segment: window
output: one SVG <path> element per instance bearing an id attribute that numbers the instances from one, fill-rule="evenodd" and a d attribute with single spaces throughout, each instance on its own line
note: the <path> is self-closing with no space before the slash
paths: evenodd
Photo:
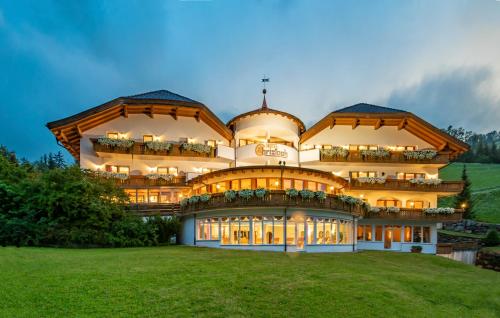
<path id="1" fill-rule="evenodd" d="M 153 139 L 153 135 L 143 135 L 143 141 L 144 143 L 148 142 L 152 142 L 154 138 Z"/>
<path id="2" fill-rule="evenodd" d="M 212 147 L 216 147 L 217 143 L 216 140 L 207 140 L 206 143 L 207 145 Z"/>
<path id="3" fill-rule="evenodd" d="M 200 219 L 196 220 L 197 224 L 197 239 L 200 240 L 218 240 L 219 238 L 219 219 L 217 218 L 209 218 L 205 219 Z"/>
<path id="4" fill-rule="evenodd" d="M 324 232 L 324 244 L 333 244 L 332 235 L 332 219 L 325 219 Z"/>
<path id="5" fill-rule="evenodd" d="M 313 244 L 314 242 L 314 219 L 310 217 L 309 216 L 306 220 L 307 228 L 307 244 Z"/>
<path id="6" fill-rule="evenodd" d="M 430 231 L 430 227 L 428 227 L 424 226 L 423 229 L 423 234 L 422 239 L 423 237 L 423 243 L 430 243 L 431 241 Z"/>
<path id="7" fill-rule="evenodd" d="M 150 189 L 149 192 L 149 202 L 152 203 L 159 203 L 160 195 L 160 191 L 157 189 Z"/>
<path id="8" fill-rule="evenodd" d="M 280 187 L 280 183 L 279 179 L 275 178 L 270 178 L 269 181 L 269 187 L 267 187 L 271 190 L 278 190 L 282 187 Z"/>
<path id="9" fill-rule="evenodd" d="M 380 199 L 378 200 L 377 201 L 377 206 L 380 207 L 401 207 L 401 201 L 396 199 Z"/>
<path id="10" fill-rule="evenodd" d="M 332 219 L 331 222 L 332 226 L 331 233 L 331 240 L 332 244 L 336 244 L 337 242 L 337 237 L 338 229 L 337 224 L 338 224 L 336 220 L 334 219 Z"/>
<path id="11" fill-rule="evenodd" d="M 229 222 L 229 218 L 225 217 L 223 218 L 221 218 L 221 244 L 230 244 L 230 235 Z"/>
<path id="12" fill-rule="evenodd" d="M 272 217 L 263 217 L 264 240 L 264 244 L 273 244 L 273 237 L 274 239 L 273 230 L 273 222 Z"/>
<path id="13" fill-rule="evenodd" d="M 350 177 L 353 179 L 371 177 L 375 177 L 377 176 L 377 172 L 373 171 L 351 171 L 350 173 Z"/>
<path id="14" fill-rule="evenodd" d="M 429 204 L 424 204 L 424 201 L 422 200 L 407 200 L 406 203 L 406 208 L 409 208 L 422 209 L 425 207 L 429 207 Z"/>
<path id="15" fill-rule="evenodd" d="M 382 241 L 382 235 L 383 229 L 382 225 L 376 225 L 375 228 L 375 241 Z"/>
<path id="16" fill-rule="evenodd" d="M 129 197 L 130 203 L 137 203 L 136 196 L 136 192 L 138 191 L 131 189 L 126 189 L 124 190 L 128 197 Z"/>
<path id="17" fill-rule="evenodd" d="M 405 226 L 404 229 L 404 241 L 407 242 L 412 242 L 412 227 L 410 226 Z"/>
<path id="18" fill-rule="evenodd" d="M 365 225 L 365 240 L 368 241 L 372 241 L 372 225 Z"/>
<path id="19" fill-rule="evenodd" d="M 239 234 L 238 236 L 239 240 L 238 244 L 243 245 L 248 245 L 250 242 L 250 225 L 249 221 L 250 221 L 249 217 L 243 216 L 245 217 L 240 217 L 240 223 Z"/>
<path id="20" fill-rule="evenodd" d="M 265 178 L 257 178 L 256 188 L 267 188 L 267 179 Z"/>
<path id="21" fill-rule="evenodd" d="M 283 179 L 283 189 L 287 190 L 288 189 L 292 188 L 293 186 L 292 187 L 293 181 L 290 179 Z"/>
<path id="22" fill-rule="evenodd" d="M 316 221 L 316 244 L 324 244 L 324 238 L 325 234 L 324 229 L 324 219 L 322 218 L 317 218 Z"/>
<path id="23" fill-rule="evenodd" d="M 175 176 L 179 175 L 178 174 L 178 168 L 174 167 L 157 167 L 157 173 L 160 174 L 171 174 Z"/>
<path id="24" fill-rule="evenodd" d="M 252 180 L 250 179 L 241 179 L 240 182 L 240 189 L 251 189 L 252 187 Z"/>
<path id="25" fill-rule="evenodd" d="M 240 139 L 239 142 L 239 147 L 241 147 L 247 145 L 247 143 L 245 139 Z"/>
<path id="26" fill-rule="evenodd" d="M 274 236 L 273 243 L 276 244 L 284 244 L 284 220 L 283 216 L 275 216 L 274 219 Z"/>
<path id="27" fill-rule="evenodd" d="M 379 147 L 376 145 L 349 145 L 349 150 L 352 151 L 369 150 L 378 150 Z"/>
<path id="28" fill-rule="evenodd" d="M 357 230 L 357 240 L 359 241 L 363 241 L 364 239 L 364 225 L 358 225 Z"/>
<path id="29" fill-rule="evenodd" d="M 294 181 L 295 189 L 298 190 L 299 190 L 299 191 L 304 189 L 304 181 L 300 180 L 296 180 Z"/>
<path id="30" fill-rule="evenodd" d="M 129 166 L 122 166 L 110 165 L 106 165 L 106 171 L 109 172 L 125 174 L 129 175 L 130 170 Z"/>
<path id="31" fill-rule="evenodd" d="M 286 234 L 286 241 L 287 245 L 296 245 L 296 221 L 295 219 L 291 217 L 287 217 Z"/>
<path id="32" fill-rule="evenodd" d="M 137 192 L 137 203 L 147 203 L 147 190 L 143 189 L 138 189 Z"/>
<path id="33" fill-rule="evenodd" d="M 397 225 L 393 226 L 393 242 L 401 242 L 401 227 L 400 225 Z"/>
<path id="34" fill-rule="evenodd" d="M 310 181 L 309 182 L 308 180 L 307 185 L 308 190 L 315 191 L 316 191 L 316 182 Z"/>
<path id="35" fill-rule="evenodd" d="M 232 180 L 230 183 L 230 189 L 233 190 L 238 190 L 240 189 L 239 184 L 240 184 L 239 180 Z"/>
<path id="36" fill-rule="evenodd" d="M 116 132 L 108 132 L 107 134 L 107 138 L 113 139 L 117 139 L 119 138 L 119 134 Z"/>
<path id="37" fill-rule="evenodd" d="M 396 175 L 397 175 L 397 179 L 402 180 L 408 180 L 417 178 L 421 178 L 425 179 L 425 173 L 409 173 L 397 172 Z"/>
<path id="38" fill-rule="evenodd" d="M 418 243 L 420 243 L 422 238 L 422 227 L 420 226 L 414 226 L 413 229 L 413 242 Z"/>
<path id="39" fill-rule="evenodd" d="M 231 217 L 230 220 L 229 224 L 230 226 L 230 244 L 238 244 L 239 230 L 239 218 L 237 217 Z"/>
<path id="40" fill-rule="evenodd" d="M 262 217 L 258 216 L 257 217 L 253 217 L 253 244 L 262 244 L 263 242 L 262 238 L 263 234 L 262 229 Z"/>

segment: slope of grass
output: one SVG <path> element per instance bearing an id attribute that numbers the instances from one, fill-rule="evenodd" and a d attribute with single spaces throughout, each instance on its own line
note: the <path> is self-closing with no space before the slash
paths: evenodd
<path id="1" fill-rule="evenodd" d="M 0 302 L 0 317 L 193 317 L 446 317 L 499 317 L 500 310 L 500 274 L 432 255 L 374 252 L 323 254 L 290 254 L 266 252 L 231 251 L 175 246 L 159 248 L 72 250 L 36 248 L 0 248 L 0 279 L 2 283 Z"/>
<path id="2" fill-rule="evenodd" d="M 494 223 L 500 223 L 500 164 L 489 164 L 467 163 L 467 169 L 468 175 L 472 183 L 472 197 L 474 204 L 474 208 L 475 218 L 480 221 Z M 444 180 L 460 180 L 463 166 L 463 163 L 454 163 L 440 170 L 440 177 Z M 440 198 L 439 206 L 453 206 L 453 197 Z"/>

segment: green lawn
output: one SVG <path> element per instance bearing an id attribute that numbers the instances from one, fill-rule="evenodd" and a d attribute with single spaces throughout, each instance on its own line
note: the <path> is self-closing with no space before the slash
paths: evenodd
<path id="1" fill-rule="evenodd" d="M 156 248 L 96 249 L 0 248 L 0 317 L 145 317 L 149 316 L 198 317 L 422 317 L 500 317 L 500 273 L 475 267 L 432 255 L 394 253 L 388 252 L 369 252 L 334 254 L 290 254 L 266 252 L 232 251 L 175 246 Z"/>
<path id="2" fill-rule="evenodd" d="M 488 164 L 468 163 L 467 166 L 468 175 L 472 183 L 472 191 L 474 206 L 474 210 L 477 220 L 492 223 L 500 223 L 500 164 Z M 440 170 L 440 177 L 444 180 L 460 180 L 463 166 L 463 163 L 454 163 Z M 453 206 L 453 200 L 451 196 L 440 200 L 440 206 Z"/>

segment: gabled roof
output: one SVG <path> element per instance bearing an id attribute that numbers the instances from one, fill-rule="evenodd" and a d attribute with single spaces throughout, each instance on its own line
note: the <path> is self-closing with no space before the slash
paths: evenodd
<path id="1" fill-rule="evenodd" d="M 131 99 L 143 99 L 162 100 L 179 101 L 193 103 L 202 104 L 199 102 L 191 99 L 181 95 L 172 92 L 167 90 L 156 90 L 158 91 L 153 91 L 135 95 L 125 97 Z"/>
<path id="2" fill-rule="evenodd" d="M 319 121 L 302 134 L 300 142 L 303 143 L 328 127 L 331 129 L 337 125 L 348 125 L 355 129 L 360 125 L 367 126 L 371 126 L 376 130 L 383 126 L 396 126 L 399 130 L 404 129 L 419 138 L 427 142 L 440 151 L 443 150 L 449 151 L 455 155 L 461 154 L 469 149 L 468 145 L 460 140 L 442 131 L 436 127 L 410 112 L 402 110 L 363 103 L 353 105 L 332 112 Z"/>
<path id="3" fill-rule="evenodd" d="M 176 119 L 180 116 L 189 117 L 193 117 L 198 121 L 203 121 L 228 140 L 232 140 L 232 131 L 211 111 L 204 104 L 178 94 L 165 90 L 159 90 L 141 94 L 116 98 L 110 101 L 79 113 L 59 120 L 47 123 L 46 125 L 54 134 L 59 142 L 77 159 L 79 158 L 80 144 L 80 140 L 83 132 L 97 126 L 121 116 L 126 117 L 130 114 L 144 114 L 152 117 L 157 114 L 162 115 L 169 115 Z"/>
<path id="4" fill-rule="evenodd" d="M 359 103 L 354 105 L 350 106 L 334 111 L 334 113 L 406 113 L 406 111 L 401 110 L 387 107 L 379 106 L 371 104 L 363 103 Z"/>

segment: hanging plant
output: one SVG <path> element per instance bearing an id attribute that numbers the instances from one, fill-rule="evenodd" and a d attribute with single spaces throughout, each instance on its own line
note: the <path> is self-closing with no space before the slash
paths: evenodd
<path id="1" fill-rule="evenodd" d="M 451 214 L 455 213 L 455 209 L 454 208 L 446 207 L 443 207 L 439 208 L 424 208 L 423 211 L 424 213 L 429 214 Z"/>
<path id="2" fill-rule="evenodd" d="M 378 184 L 382 184 L 386 182 L 386 178 L 384 177 L 361 177 L 356 179 L 359 183 L 363 183 Z"/>
<path id="3" fill-rule="evenodd" d="M 293 198 L 297 197 L 299 193 L 298 190 L 297 190 L 293 188 L 289 189 L 286 190 L 286 195 L 291 198 Z"/>
<path id="4" fill-rule="evenodd" d="M 237 192 L 234 190 L 226 190 L 224 193 L 224 195 L 225 199 L 229 202 L 233 201 L 236 197 L 237 196 Z"/>
<path id="5" fill-rule="evenodd" d="M 332 158 L 336 157 L 340 157 L 344 158 L 348 156 L 349 152 L 348 150 L 342 147 L 335 146 L 337 147 L 333 147 L 330 149 L 322 149 L 320 150 L 322 155 L 326 157 L 330 157 Z"/>
<path id="6" fill-rule="evenodd" d="M 195 195 L 193 197 L 192 195 L 189 199 L 189 204 L 194 204 L 198 202 L 199 202 L 200 198 L 199 196 Z"/>
<path id="7" fill-rule="evenodd" d="M 196 143 L 197 144 L 191 143 L 182 143 L 181 145 L 181 149 L 183 150 L 196 152 L 202 154 L 210 154 L 212 151 L 212 147 L 208 145 Z"/>
<path id="8" fill-rule="evenodd" d="M 325 200 L 327 196 L 325 192 L 323 191 L 316 191 L 315 193 L 316 199 L 317 197 L 320 201 L 324 201 Z"/>
<path id="9" fill-rule="evenodd" d="M 419 160 L 423 160 L 427 159 L 428 160 L 432 159 L 437 156 L 437 151 L 435 150 L 415 150 L 411 151 L 410 150 L 406 151 L 402 151 L 405 158 L 410 160 L 412 159 Z"/>
<path id="10" fill-rule="evenodd" d="M 200 196 L 200 201 L 206 203 L 204 202 L 208 202 L 210 200 L 211 196 L 210 194 L 203 194 L 201 195 Z"/>
<path id="11" fill-rule="evenodd" d="M 109 178 L 123 180 L 127 180 L 129 177 L 129 175 L 125 173 L 119 173 L 104 171 L 105 172 L 100 172 L 99 175 L 105 178 Z"/>
<path id="12" fill-rule="evenodd" d="M 172 143 L 168 142 L 156 141 L 146 141 L 145 144 L 146 149 L 153 151 L 162 151 L 169 152 L 172 146 Z"/>
<path id="13" fill-rule="evenodd" d="M 254 196 L 254 191 L 250 189 L 243 189 L 238 192 L 238 195 L 242 198 L 247 200 Z"/>
<path id="14" fill-rule="evenodd" d="M 302 198 L 302 199 L 306 199 L 308 200 L 313 199 L 315 195 L 313 191 L 305 189 L 300 191 L 299 192 L 299 193 Z"/>
<path id="15" fill-rule="evenodd" d="M 266 196 L 267 190 L 263 188 L 259 188 L 255 190 L 255 196 L 258 198 L 264 198 L 265 194 Z"/>
<path id="16" fill-rule="evenodd" d="M 417 178 L 414 178 L 409 180 L 409 182 L 413 184 L 426 185 L 438 185 L 442 183 L 442 180 L 437 178 L 433 179 Z"/>
<path id="17" fill-rule="evenodd" d="M 97 142 L 101 145 L 102 145 L 110 147 L 114 147 L 122 149 L 127 149 L 131 148 L 134 144 L 135 142 L 134 140 L 126 139 L 115 139 L 104 137 L 98 137 Z"/>
<path id="18" fill-rule="evenodd" d="M 376 158 L 386 158 L 390 156 L 390 152 L 388 150 L 384 149 L 381 149 L 377 150 L 361 150 L 360 152 L 363 157 Z"/>

